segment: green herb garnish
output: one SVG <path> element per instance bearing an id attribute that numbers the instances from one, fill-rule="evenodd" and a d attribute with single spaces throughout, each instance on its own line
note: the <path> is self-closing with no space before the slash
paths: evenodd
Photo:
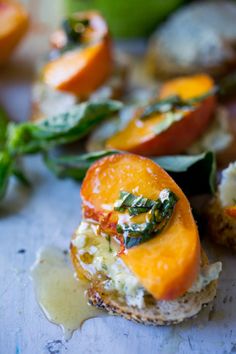
<path id="1" fill-rule="evenodd" d="M 165 114 L 165 118 L 155 125 L 154 130 L 155 134 L 159 134 L 168 129 L 172 124 L 181 120 L 184 116 L 186 111 L 190 111 L 193 110 L 196 104 L 217 93 L 219 88 L 215 86 L 212 90 L 211 90 L 205 94 L 186 100 L 181 99 L 181 97 L 177 95 L 168 97 L 166 99 L 160 100 L 146 107 L 140 118 L 141 120 L 145 120 L 150 118 L 156 114 Z"/>
<path id="2" fill-rule="evenodd" d="M 121 191 L 120 194 L 120 198 L 115 204 L 114 210 L 121 212 L 126 212 L 124 211 L 128 210 L 130 216 L 134 216 L 143 213 L 147 212 L 153 207 L 156 202 L 152 200 L 147 198 L 143 198 L 142 196 L 136 196 L 131 193 L 123 191 Z"/>
<path id="3" fill-rule="evenodd" d="M 38 122 L 32 123 L 28 122 L 19 124 L 10 124 L 8 131 L 8 136 L 7 147 L 12 154 L 18 154 L 33 153 L 41 151 L 46 151 L 54 146 L 64 144 L 78 140 L 90 132 L 96 125 L 104 120 L 113 113 L 119 111 L 122 105 L 119 101 L 105 100 L 104 101 L 88 102 L 73 106 L 69 111 L 45 119 Z"/>
<path id="4" fill-rule="evenodd" d="M 0 149 L 3 149 L 6 141 L 7 125 L 8 127 L 9 120 L 7 114 L 3 108 L 1 106 L 0 108 Z"/>
<path id="5" fill-rule="evenodd" d="M 90 23 L 89 19 L 82 19 L 72 15 L 64 20 L 62 24 L 65 33 L 67 38 L 67 42 L 71 44 L 80 44 L 83 34 L 90 24 Z"/>
<path id="6" fill-rule="evenodd" d="M 9 180 L 9 178 L 11 174 L 12 164 L 12 160 L 10 156 L 7 151 L 1 151 L 0 154 L 0 199 L 3 198 L 6 192 Z"/>
<path id="7" fill-rule="evenodd" d="M 175 181 L 183 190 L 186 195 L 191 196 L 199 194 L 214 194 L 216 190 L 216 160 L 215 155 L 212 151 L 208 151 L 201 154 L 195 155 L 179 155 L 173 156 L 153 157 L 152 159 L 170 174 Z"/>
<path id="8" fill-rule="evenodd" d="M 151 117 L 152 115 L 160 113 L 166 113 L 180 108 L 191 109 L 193 106 L 190 104 L 188 104 L 182 100 L 179 96 L 175 95 L 174 96 L 170 96 L 165 99 L 159 100 L 158 101 L 153 103 L 146 107 L 140 118 L 140 119 L 145 120 Z"/>
<path id="9" fill-rule="evenodd" d="M 79 140 L 87 134 L 98 124 L 109 117 L 113 113 L 119 111 L 122 106 L 121 102 L 109 100 L 103 100 L 99 101 L 82 103 L 74 106 L 68 111 L 45 119 L 34 123 L 28 122 L 17 124 L 13 123 L 9 123 L 5 114 L 0 108 L 0 199 L 4 197 L 10 176 L 14 176 L 22 183 L 29 185 L 28 180 L 19 167 L 20 157 L 25 154 L 40 153 L 44 154 L 46 163 L 56 172 L 55 163 L 53 164 L 47 156 L 47 152 L 53 147 Z M 86 157 L 80 159 L 80 165 L 84 172 L 92 164 L 93 158 Z M 77 160 L 77 171 L 76 176 L 80 173 L 78 167 L 79 162 Z M 81 180 L 85 174 L 80 174 Z"/>
<path id="10" fill-rule="evenodd" d="M 164 189 L 157 200 L 153 200 L 139 196 L 136 196 L 129 192 L 121 191 L 119 200 L 115 203 L 115 210 L 122 212 L 128 211 L 131 216 L 133 216 L 144 213 L 147 213 L 146 222 L 141 224 L 132 223 L 117 224 L 117 232 L 123 235 L 125 247 L 130 248 L 138 245 L 149 240 L 162 232 L 162 231 L 167 225 L 173 213 L 173 211 L 178 199 L 176 195 L 171 191 L 167 189 Z"/>
<path id="11" fill-rule="evenodd" d="M 204 153 L 196 155 L 178 155 L 174 156 L 152 157 L 152 160 L 158 164 L 169 173 L 176 182 L 183 190 L 188 195 L 211 193 L 215 193 L 216 181 L 216 162 L 214 153 L 209 151 Z M 123 151 L 113 150 L 104 150 L 80 155 L 55 157 L 46 153 L 44 157 L 44 160 L 49 169 L 59 178 L 71 178 L 78 181 L 82 181 L 88 169 L 94 162 L 103 157 L 115 154 L 121 154 Z M 125 201 L 126 205 L 130 200 L 130 195 Z M 135 212 L 133 207 L 132 210 Z"/>
<path id="12" fill-rule="evenodd" d="M 181 120 L 184 116 L 184 115 L 183 111 L 179 111 L 175 112 L 170 111 L 165 114 L 165 119 L 162 120 L 158 123 L 157 123 L 153 129 L 153 132 L 154 130 L 155 134 L 159 134 L 162 132 L 167 130 L 172 124 Z"/>
<path id="13" fill-rule="evenodd" d="M 115 150 L 107 150 L 109 151 L 103 150 L 105 151 L 100 151 L 96 152 L 81 154 L 82 155 L 55 157 L 51 156 L 47 153 L 44 154 L 44 161 L 49 169 L 59 178 L 71 178 L 78 181 L 82 181 L 88 169 L 94 162 L 103 157 L 120 153 Z"/>
<path id="14" fill-rule="evenodd" d="M 219 88 L 215 86 L 213 89 L 206 93 L 202 95 L 186 100 L 181 99 L 181 97 L 177 95 L 170 96 L 164 99 L 155 102 L 146 107 L 140 118 L 140 119 L 144 120 L 149 119 L 152 115 L 160 113 L 164 113 L 175 112 L 179 110 L 190 110 L 194 108 L 194 105 L 217 93 L 218 89 Z"/>

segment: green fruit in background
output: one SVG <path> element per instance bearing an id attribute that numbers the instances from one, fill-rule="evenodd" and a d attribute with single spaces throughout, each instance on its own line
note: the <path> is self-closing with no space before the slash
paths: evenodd
<path id="1" fill-rule="evenodd" d="M 112 33 L 116 38 L 141 37 L 149 35 L 153 31 L 160 21 L 164 19 L 168 14 L 179 6 L 184 0 L 145 0 L 147 1 L 139 0 L 64 0 L 64 4 L 67 14 L 69 14 L 76 11 L 92 9 L 98 9 L 105 17 Z"/>

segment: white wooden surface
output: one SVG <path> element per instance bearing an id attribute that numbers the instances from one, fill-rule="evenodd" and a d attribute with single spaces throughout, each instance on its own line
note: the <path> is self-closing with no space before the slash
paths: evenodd
<path id="1" fill-rule="evenodd" d="M 80 220 L 80 208 L 79 185 L 71 181 L 59 181 L 46 170 L 39 157 L 30 157 L 25 159 L 25 167 L 32 184 L 32 189 L 28 190 L 16 184 L 12 183 L 7 199 L 0 206 L 0 354 L 99 354 L 144 354 L 223 354 L 236 353 L 236 312 L 235 308 L 236 294 L 236 258 L 227 252 L 223 252 L 218 249 L 210 249 L 213 260 L 223 259 L 223 265 L 224 269 L 220 280 L 218 295 L 213 307 L 205 309 L 197 319 L 189 321 L 180 326 L 157 328 L 144 326 L 132 323 L 117 317 L 110 317 L 94 319 L 87 321 L 81 330 L 76 332 L 68 343 L 63 341 L 61 329 L 47 321 L 36 302 L 29 275 L 29 269 L 34 261 L 37 250 L 43 245 L 52 244 L 68 249 L 71 235 Z M 29 64 L 19 56 L 15 64 L 1 71 L 0 76 L 0 104 L 4 103 L 8 110 L 15 119 L 25 119 L 29 116 L 30 88 L 31 77 L 28 73 Z M 23 248 L 26 253 L 19 253 Z"/>

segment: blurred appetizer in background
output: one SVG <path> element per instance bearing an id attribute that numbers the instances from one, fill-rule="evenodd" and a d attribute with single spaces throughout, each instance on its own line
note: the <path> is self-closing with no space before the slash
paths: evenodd
<path id="1" fill-rule="evenodd" d="M 206 1 L 202 2 L 194 2 L 180 9 L 168 18 L 166 22 L 158 28 L 150 40 L 148 51 L 148 66 L 151 73 L 159 77 L 170 77 L 178 75 L 206 72 L 214 76 L 222 75 L 230 71 L 236 67 L 236 53 L 235 49 L 236 37 L 236 29 L 235 25 L 236 11 L 236 4 L 232 1 Z"/>
<path id="2" fill-rule="evenodd" d="M 148 0 L 148 7 L 142 0 L 120 0 L 115 2 L 115 3 L 109 0 L 91 0 L 87 1 L 81 0 L 64 0 L 65 7 L 68 13 L 72 13 L 78 11 L 82 11 L 90 9 L 98 9 L 104 16 L 108 22 L 112 35 L 116 38 L 140 38 L 151 34 L 157 24 L 164 20 L 168 15 L 182 4 L 183 0 L 160 0 Z"/>
<path id="3" fill-rule="evenodd" d="M 218 104 L 218 97 L 221 97 L 222 87 L 215 84 L 214 80 L 207 74 L 197 74 L 197 75 L 181 77 L 164 82 L 160 87 L 158 94 L 143 106 L 139 104 L 128 107 L 121 111 L 120 118 L 107 123 L 103 123 L 90 137 L 87 145 L 89 151 L 106 148 L 122 150 L 148 156 L 168 155 L 181 153 L 194 154 L 198 154 L 210 150 L 215 151 L 221 165 L 227 164 L 233 153 L 233 145 L 235 138 L 231 129 L 228 109 L 222 103 Z"/>
<path id="4" fill-rule="evenodd" d="M 112 56 L 111 40 L 105 20 L 97 12 L 88 12 L 84 13 L 79 13 L 72 15 L 63 22 L 63 29 L 57 31 L 51 36 L 51 47 L 57 50 L 58 58 L 52 59 L 43 69 L 43 80 L 49 85 L 56 89 L 63 91 L 70 92 L 79 96 L 86 97 L 104 82 L 111 74 L 113 65 Z"/>
<path id="5" fill-rule="evenodd" d="M 71 248 L 71 256 L 79 279 L 87 279 L 90 283 L 87 293 L 90 304 L 103 308 L 112 313 L 118 314 L 128 319 L 146 324 L 161 325 L 178 323 L 197 314 L 203 307 L 215 298 L 217 281 L 221 268 L 220 262 L 209 265 L 207 257 L 201 249 L 197 227 L 192 215 L 189 203 L 183 192 L 166 172 L 159 166 L 149 159 L 130 154 L 117 154 L 102 158 L 91 166 L 83 182 L 81 191 L 83 214 L 83 219 L 72 239 Z"/>
<path id="6" fill-rule="evenodd" d="M 45 64 L 42 70 L 42 81 L 37 83 L 34 88 L 33 99 L 33 115 L 32 119 L 39 119 L 49 114 L 50 106 L 54 106 L 58 113 L 65 110 L 78 101 L 84 100 L 90 98 L 112 98 L 120 96 L 124 88 L 127 66 L 127 61 L 125 57 L 119 54 L 114 55 L 112 46 L 112 42 L 108 27 L 103 17 L 97 11 L 89 11 L 76 13 L 65 19 L 62 24 L 62 28 L 54 32 L 50 38 L 51 48 L 50 58 L 49 62 Z"/>
<path id="7" fill-rule="evenodd" d="M 216 100 L 215 95 L 211 92 L 214 88 L 214 81 L 207 75 L 192 76 L 194 77 L 180 78 L 166 82 L 162 85 L 157 99 L 142 109 L 138 110 L 131 121 L 123 131 L 119 132 L 108 140 L 106 144 L 106 148 L 111 148 L 128 151 L 148 156 L 154 155 L 177 154 L 182 152 L 188 148 L 205 130 L 213 118 L 213 114 L 216 107 Z"/>
<path id="8" fill-rule="evenodd" d="M 29 18 L 28 14 L 26 10 L 20 2 L 13 0 L 1 0 L 0 3 L 0 64 L 7 62 L 7 61 L 16 47 L 22 39 L 26 33 L 29 25 Z"/>
<path id="9" fill-rule="evenodd" d="M 229 247 L 232 251 L 236 251 L 236 162 L 231 162 L 227 168 L 222 171 L 222 177 L 218 187 L 218 190 L 216 194 L 209 204 L 206 212 L 208 229 L 210 235 L 212 240 L 217 243 L 224 246 Z"/>

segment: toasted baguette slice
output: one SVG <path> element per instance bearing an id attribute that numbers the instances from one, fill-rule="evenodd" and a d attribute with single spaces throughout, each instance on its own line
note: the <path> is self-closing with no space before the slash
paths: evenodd
<path id="1" fill-rule="evenodd" d="M 215 196 L 210 202 L 207 209 L 206 214 L 208 232 L 212 240 L 218 244 L 225 246 L 229 248 L 234 251 L 236 251 L 236 219 L 226 214 L 224 209 L 221 204 L 218 196 Z"/>
<path id="2" fill-rule="evenodd" d="M 164 301 L 154 302 L 154 299 L 150 295 L 150 302 L 144 308 L 140 309 L 136 307 L 131 307 L 125 304 L 124 300 L 122 301 L 117 294 L 111 294 L 105 291 L 100 284 L 93 284 L 88 291 L 88 295 L 89 303 L 99 308 L 107 310 L 110 313 L 119 315 L 129 320 L 130 320 L 147 325 L 168 325 L 180 323 L 189 318 L 191 318 L 198 314 L 203 307 L 213 300 L 216 294 L 216 282 L 212 281 L 204 290 L 199 293 L 191 294 L 192 293 L 187 294 L 175 301 Z"/>
<path id="3" fill-rule="evenodd" d="M 99 308 L 104 309 L 110 313 L 120 315 L 126 319 L 147 325 L 165 325 L 176 324 L 195 316 L 200 311 L 202 307 L 206 305 L 213 300 L 216 294 L 217 281 L 213 281 L 200 292 L 196 293 L 187 293 L 183 296 L 173 301 L 157 301 L 150 295 L 145 295 L 145 307 L 140 309 L 135 306 L 128 306 L 125 300 L 125 298 L 115 291 L 109 291 L 104 288 L 103 281 L 98 279 L 97 277 L 90 277 L 90 285 L 87 292 L 88 300 L 90 304 Z M 78 251 L 76 247 L 72 243 L 71 248 L 71 255 L 73 264 L 78 275 L 81 277 L 81 270 L 78 260 L 76 256 Z M 208 259 L 205 253 L 202 252 L 201 266 L 208 265 Z"/>

